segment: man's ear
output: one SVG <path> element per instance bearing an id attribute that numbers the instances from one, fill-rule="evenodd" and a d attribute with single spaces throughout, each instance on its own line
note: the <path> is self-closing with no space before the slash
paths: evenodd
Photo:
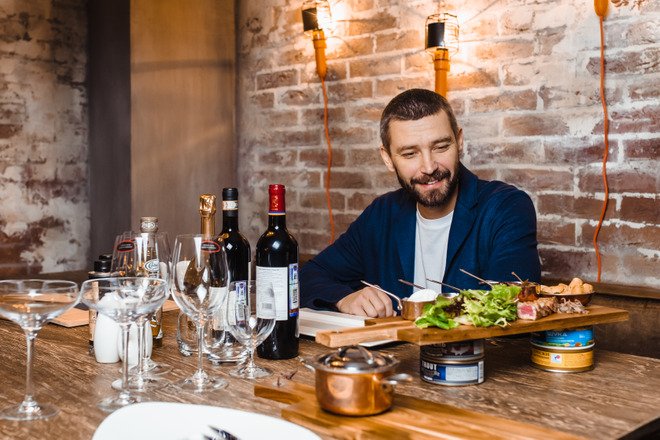
<path id="1" fill-rule="evenodd" d="M 459 156 L 462 154 L 463 150 L 463 132 L 462 128 L 459 127 L 458 130 L 456 142 L 457 142 Z"/>
<path id="2" fill-rule="evenodd" d="M 395 172 L 395 169 L 390 154 L 384 146 L 380 146 L 380 154 L 382 159 L 389 171 L 394 172 Z"/>

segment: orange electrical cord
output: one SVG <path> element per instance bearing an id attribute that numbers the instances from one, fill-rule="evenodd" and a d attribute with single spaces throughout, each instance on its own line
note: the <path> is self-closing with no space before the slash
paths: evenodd
<path id="1" fill-rule="evenodd" d="M 325 77 L 320 76 L 322 88 L 324 104 L 324 130 L 328 148 L 327 161 L 327 169 L 325 181 L 325 190 L 330 226 L 330 239 L 329 243 L 332 244 L 335 239 L 335 226 L 332 209 L 330 193 L 331 181 L 332 151 L 332 146 L 329 133 L 328 114 L 328 100 L 325 82 Z"/>
<path id="2" fill-rule="evenodd" d="M 602 164 L 602 172 L 605 194 L 601 213 L 598 224 L 595 230 L 593 238 L 593 243 L 597 260 L 597 282 L 601 282 L 601 274 L 602 266 L 601 255 L 599 250 L 597 241 L 600 230 L 605 217 L 609 199 L 609 189 L 607 179 L 607 174 L 606 170 L 609 148 L 608 132 L 609 130 L 609 123 L 607 106 L 605 94 L 605 70 L 604 47 L 604 13 L 600 14 L 597 10 L 599 14 L 600 30 L 600 91 L 601 99 L 604 115 L 604 143 L 605 145 Z"/>

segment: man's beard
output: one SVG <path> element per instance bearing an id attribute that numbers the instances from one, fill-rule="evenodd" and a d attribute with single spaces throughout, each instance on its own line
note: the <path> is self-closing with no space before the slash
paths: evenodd
<path id="1" fill-rule="evenodd" d="M 397 179 L 404 190 L 405 190 L 420 204 L 425 207 L 432 208 L 437 208 L 444 207 L 447 203 L 452 195 L 456 191 L 458 184 L 458 172 L 452 173 L 448 170 L 442 171 L 438 169 L 430 175 L 424 175 L 420 178 L 412 179 L 410 183 L 404 181 L 396 170 Z M 433 180 L 440 181 L 444 179 L 449 179 L 444 187 L 427 192 L 423 194 L 415 188 L 414 184 L 425 184 Z"/>

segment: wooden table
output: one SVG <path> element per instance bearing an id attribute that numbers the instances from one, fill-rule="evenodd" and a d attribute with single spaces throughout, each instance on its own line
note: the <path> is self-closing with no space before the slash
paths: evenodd
<path id="1" fill-rule="evenodd" d="M 487 341 L 486 368 L 486 381 L 478 386 L 446 387 L 424 383 L 419 378 L 419 347 L 412 344 L 400 344 L 383 348 L 382 352 L 391 353 L 403 362 L 400 371 L 413 374 L 415 378 L 412 383 L 397 388 L 398 393 L 452 405 L 506 418 L 544 426 L 591 438 L 616 438 L 659 416 L 660 406 L 660 360 L 603 351 L 596 351 L 596 369 L 590 372 L 575 374 L 558 374 L 541 371 L 529 366 L 529 342 L 525 339 Z M 47 325 L 39 334 L 37 341 L 34 376 L 38 401 L 54 403 L 61 408 L 61 414 L 47 421 L 19 422 L 0 421 L 0 438 L 20 438 L 89 439 L 107 414 L 97 408 L 96 403 L 102 395 L 108 395 L 110 382 L 119 377 L 119 364 L 104 365 L 96 363 L 93 357 L 87 354 L 87 326 L 70 328 Z M 214 367 L 207 363 L 209 370 L 224 376 L 231 383 L 227 389 L 201 396 L 169 388 L 153 393 L 152 398 L 156 400 L 224 406 L 270 415 L 279 415 L 284 404 L 253 396 L 253 381 L 230 378 L 226 373 L 230 366 Z M 0 319 L 0 401 L 2 405 L 19 401 L 23 398 L 25 370 L 25 343 L 23 333 L 16 324 Z M 155 349 L 153 359 L 176 367 L 168 378 L 175 380 L 188 376 L 194 371 L 196 358 L 185 358 L 179 354 L 174 337 L 175 312 L 166 312 L 164 316 L 165 341 L 162 348 Z M 262 379 L 259 383 L 269 383 L 297 370 L 294 380 L 311 385 L 315 376 L 294 359 L 269 363 L 269 367 L 276 371 L 275 378 Z M 327 352 L 327 348 L 305 339 L 300 343 L 301 355 L 311 356 Z"/>

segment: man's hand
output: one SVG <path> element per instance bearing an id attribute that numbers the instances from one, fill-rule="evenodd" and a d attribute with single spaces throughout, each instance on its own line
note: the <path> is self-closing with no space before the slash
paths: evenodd
<path id="1" fill-rule="evenodd" d="M 336 307 L 341 312 L 356 315 L 366 316 L 374 318 L 379 317 L 389 317 L 395 315 L 392 305 L 392 301 L 389 296 L 377 290 L 370 287 L 366 287 L 362 289 L 346 296 L 336 303 Z"/>

